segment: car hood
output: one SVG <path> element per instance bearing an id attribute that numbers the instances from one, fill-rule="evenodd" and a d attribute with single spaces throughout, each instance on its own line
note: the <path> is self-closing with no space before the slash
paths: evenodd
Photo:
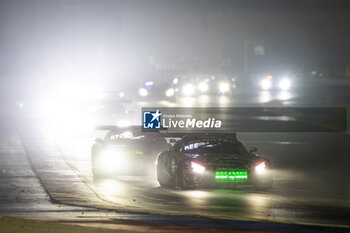
<path id="1" fill-rule="evenodd" d="M 219 163 L 228 163 L 226 164 L 241 162 L 245 162 L 246 160 L 246 156 L 241 154 L 230 154 L 216 153 L 212 153 L 194 154 L 186 153 L 185 156 L 190 159 L 193 159 L 199 162 L 206 163 L 210 163 L 214 164 Z"/>

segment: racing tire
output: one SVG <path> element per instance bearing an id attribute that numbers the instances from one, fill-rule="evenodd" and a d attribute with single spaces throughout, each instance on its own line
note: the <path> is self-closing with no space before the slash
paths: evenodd
<path id="1" fill-rule="evenodd" d="M 157 168 L 157 175 L 156 173 L 157 180 L 160 185 L 164 187 L 171 187 L 171 180 L 169 176 L 169 174 L 167 174 L 166 169 L 164 165 L 161 165 L 160 161 L 158 161 Z"/>

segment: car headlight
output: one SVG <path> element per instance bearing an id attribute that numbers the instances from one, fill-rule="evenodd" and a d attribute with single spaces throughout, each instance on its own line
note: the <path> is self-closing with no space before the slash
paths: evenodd
<path id="1" fill-rule="evenodd" d="M 291 81 L 287 78 L 285 78 L 279 81 L 279 87 L 282 91 L 286 91 L 290 89 L 291 85 Z"/>
<path id="2" fill-rule="evenodd" d="M 225 92 L 229 91 L 229 84 L 225 83 L 220 83 L 219 86 L 219 92 L 222 93 L 227 93 Z"/>
<path id="3" fill-rule="evenodd" d="M 258 164 L 255 168 L 257 174 L 264 174 L 266 171 L 266 166 L 265 162 L 262 162 Z"/>
<path id="4" fill-rule="evenodd" d="M 187 96 L 190 96 L 194 94 L 194 86 L 192 84 L 188 84 L 184 86 L 183 90 L 183 94 Z"/>
<path id="5" fill-rule="evenodd" d="M 148 91 L 144 88 L 140 88 L 139 90 L 139 94 L 142 96 L 147 96 L 148 95 Z"/>
<path id="6" fill-rule="evenodd" d="M 98 158 L 98 164 L 100 168 L 109 172 L 118 170 L 125 169 L 127 165 L 127 160 L 124 151 L 118 149 L 110 148 L 102 151 Z"/>
<path id="7" fill-rule="evenodd" d="M 271 88 L 272 84 L 271 80 L 265 79 L 263 79 L 260 84 L 263 90 L 267 90 Z"/>
<path id="8" fill-rule="evenodd" d="M 203 93 L 207 91 L 208 91 L 209 87 L 207 83 L 203 82 L 201 83 L 200 83 L 198 87 L 201 92 Z"/>
<path id="9" fill-rule="evenodd" d="M 166 90 L 165 95 L 168 97 L 174 96 L 175 92 L 176 91 L 172 88 L 170 88 Z"/>
<path id="10" fill-rule="evenodd" d="M 201 174 L 203 174 L 205 170 L 205 167 L 201 165 L 197 164 L 199 163 L 191 162 L 191 166 L 193 170 L 193 172 Z"/>

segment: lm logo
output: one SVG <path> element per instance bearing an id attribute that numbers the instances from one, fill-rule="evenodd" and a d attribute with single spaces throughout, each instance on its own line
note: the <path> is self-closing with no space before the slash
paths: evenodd
<path id="1" fill-rule="evenodd" d="M 161 112 L 159 112 L 159 108 L 156 112 L 154 111 L 144 111 L 143 114 L 143 128 L 146 129 L 160 129 L 161 127 Z"/>

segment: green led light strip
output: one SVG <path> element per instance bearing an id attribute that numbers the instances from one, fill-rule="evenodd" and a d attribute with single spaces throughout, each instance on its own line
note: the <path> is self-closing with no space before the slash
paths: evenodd
<path id="1" fill-rule="evenodd" d="M 233 169 L 230 168 L 226 169 L 218 169 L 216 170 L 215 179 L 218 182 L 246 182 L 248 178 L 247 171 L 246 169 Z"/>

